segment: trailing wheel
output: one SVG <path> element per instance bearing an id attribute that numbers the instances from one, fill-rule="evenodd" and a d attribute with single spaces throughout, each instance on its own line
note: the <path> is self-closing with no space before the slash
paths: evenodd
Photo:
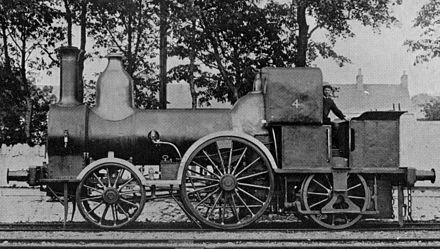
<path id="1" fill-rule="evenodd" d="M 331 174 L 314 174 L 307 177 L 303 185 L 302 194 L 302 204 L 308 212 L 312 211 L 319 212 L 318 214 L 310 214 L 309 216 L 314 222 L 323 227 L 331 229 L 342 229 L 350 227 L 360 220 L 362 216 L 361 212 L 365 211 L 368 207 L 370 198 L 370 194 L 369 189 L 365 180 L 361 175 L 355 174 L 349 174 L 347 181 L 347 190 L 346 194 L 339 194 L 334 191 L 333 186 L 333 179 Z"/>
<path id="2" fill-rule="evenodd" d="M 200 140 L 198 145 L 189 149 L 189 155 L 184 165 L 181 188 L 182 192 L 182 198 L 185 208 L 200 221 L 209 226 L 222 229 L 235 229 L 247 226 L 259 218 L 269 205 L 274 191 L 274 178 L 271 166 L 265 153 L 255 143 L 244 137 L 223 135 Z"/>
<path id="3" fill-rule="evenodd" d="M 83 217 L 88 221 L 102 228 L 118 228 L 135 221 L 142 211 L 146 200 L 146 195 L 145 190 L 137 174 L 127 166 L 113 162 L 108 162 L 97 165 L 88 171 L 81 180 L 76 193 L 76 201 L 79 209 Z"/>

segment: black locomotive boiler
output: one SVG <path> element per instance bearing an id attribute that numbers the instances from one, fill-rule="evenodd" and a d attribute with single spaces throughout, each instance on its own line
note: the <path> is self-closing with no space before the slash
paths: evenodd
<path id="1" fill-rule="evenodd" d="M 368 112 L 339 125 L 340 142 L 336 145 L 332 135 L 332 126 L 323 124 L 322 74 L 318 68 L 263 68 L 256 78 L 253 91 L 238 100 L 232 109 L 197 109 L 138 110 L 133 105 L 133 82 L 122 66 L 122 55 L 109 53 L 107 67 L 98 80 L 96 88 L 96 107 L 90 108 L 82 103 L 82 87 L 79 79 L 77 62 L 79 50 L 73 47 L 64 47 L 60 49 L 61 67 L 61 97 L 59 103 L 51 106 L 48 121 L 47 164 L 20 171 L 8 171 L 8 181 L 26 181 L 33 186 L 38 186 L 49 195 L 63 203 L 66 221 L 68 204 L 73 203 L 87 221 L 103 228 L 117 228 L 135 221 L 149 200 L 167 195 L 174 198 L 193 221 L 221 229 L 235 229 L 247 226 L 267 212 L 296 212 L 299 216 L 309 218 L 325 228 L 340 229 L 350 227 L 362 218 L 393 218 L 392 189 L 398 188 L 398 221 L 403 222 L 403 189 L 413 186 L 418 180 L 435 180 L 435 172 L 399 167 L 399 120 L 403 112 Z"/>

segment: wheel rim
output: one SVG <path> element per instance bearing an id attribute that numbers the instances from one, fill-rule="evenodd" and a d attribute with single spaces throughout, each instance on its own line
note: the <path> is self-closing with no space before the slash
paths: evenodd
<path id="1" fill-rule="evenodd" d="M 184 206 L 201 222 L 209 226 L 222 229 L 235 229 L 249 225 L 260 217 L 269 205 L 274 191 L 274 178 L 270 164 L 263 152 L 252 143 L 242 138 L 234 137 L 217 137 L 204 142 L 193 151 L 186 162 L 183 173 L 182 182 L 182 195 Z"/>
<path id="2" fill-rule="evenodd" d="M 77 204 L 80 211 L 84 218 L 95 225 L 104 228 L 118 228 L 128 224 L 135 220 L 139 216 L 143 209 L 146 198 L 145 190 L 138 176 L 128 167 L 115 163 L 105 163 L 96 166 L 86 173 L 77 188 L 76 197 Z"/>
<path id="3" fill-rule="evenodd" d="M 316 174 L 314 175 L 310 175 L 305 181 L 302 191 L 302 199 L 304 207 L 308 211 L 320 211 L 332 198 L 334 194 L 333 189 L 332 174 Z M 356 174 L 349 174 L 347 181 L 347 198 L 357 206 L 358 206 L 361 211 L 365 211 L 368 207 L 370 198 L 369 189 L 364 178 L 360 175 Z M 331 229 L 343 229 L 352 226 L 362 218 L 362 214 L 356 213 L 337 213 L 335 214 L 310 214 L 309 216 L 314 222 L 323 227 Z M 335 203 L 335 209 L 342 208 L 343 203 Z"/>

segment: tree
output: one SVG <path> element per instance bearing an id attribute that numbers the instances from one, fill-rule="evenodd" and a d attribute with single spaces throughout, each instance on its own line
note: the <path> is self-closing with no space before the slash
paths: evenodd
<path id="1" fill-rule="evenodd" d="M 383 26 L 389 27 L 393 23 L 398 20 L 389 13 L 389 5 L 401 4 L 401 0 L 360 0 L 356 1 L 346 0 L 332 0 L 328 1 L 314 0 L 292 0 L 290 6 L 291 10 L 290 14 L 293 21 L 296 24 L 292 30 L 292 41 L 295 41 L 296 54 L 295 55 L 295 66 L 300 67 L 306 66 L 319 55 L 325 58 L 332 58 L 342 66 L 351 60 L 333 50 L 334 45 L 336 44 L 337 38 L 347 38 L 355 35 L 351 28 L 350 21 L 358 21 L 364 26 L 369 26 L 376 30 Z M 313 33 L 320 29 L 327 31 L 327 41 L 316 41 L 312 39 Z M 314 27 L 308 22 L 308 18 L 312 18 Z"/>
<path id="2" fill-rule="evenodd" d="M 234 103 L 239 98 L 251 90 L 252 85 L 255 74 L 260 68 L 267 66 L 285 66 L 293 63 L 293 57 L 291 51 L 287 50 L 288 42 L 280 37 L 281 25 L 273 22 L 267 18 L 270 11 L 259 7 L 251 1 L 242 0 L 236 1 L 230 0 L 224 1 L 194 1 L 194 8 L 187 2 L 182 3 L 183 7 L 178 14 L 180 21 L 173 26 L 174 40 L 171 55 L 177 56 L 183 59 L 190 55 L 190 63 L 183 67 L 179 66 L 172 69 L 170 77 L 174 80 L 194 81 L 199 90 L 198 92 L 192 91 L 193 103 L 196 93 L 204 101 L 208 101 L 212 98 L 222 101 L 230 101 Z M 189 70 L 195 73 L 180 72 L 176 70 Z"/>
<path id="3" fill-rule="evenodd" d="M 423 105 L 422 106 L 422 112 L 424 112 L 426 121 L 427 120 L 440 120 L 440 99 L 438 98 L 435 99 Z"/>
<path id="4" fill-rule="evenodd" d="M 158 105 L 155 95 L 158 89 L 157 64 L 150 59 L 157 57 L 158 42 L 157 37 L 158 32 L 157 27 L 157 5 L 147 1 L 141 0 L 118 1 L 92 0 L 90 6 L 90 16 L 91 18 L 88 33 L 90 36 L 94 37 L 95 43 L 93 47 L 95 49 L 94 54 L 100 56 L 103 49 L 110 49 L 114 52 L 121 52 L 125 57 L 124 65 L 127 72 L 133 78 L 135 87 L 135 102 L 138 108 L 156 108 Z"/>
<path id="5" fill-rule="evenodd" d="M 408 47 L 408 50 L 417 53 L 414 64 L 416 64 L 430 61 L 431 60 L 440 56 L 440 33 L 439 35 L 440 27 L 440 0 L 430 0 L 428 3 L 424 4 L 418 12 L 413 25 L 414 27 L 418 27 L 422 29 L 419 40 L 407 40 L 403 43 Z"/>
<path id="6" fill-rule="evenodd" d="M 0 14 L 1 34 L 3 43 L 2 48 L 6 75 L 13 72 L 19 72 L 19 77 L 9 81 L 19 85 L 19 89 L 17 98 L 20 100 L 16 105 L 21 105 L 14 109 L 18 112 L 12 115 L 19 117 L 18 120 L 24 119 L 26 138 L 30 139 L 32 110 L 31 91 L 31 85 L 27 78 L 30 76 L 28 69 L 44 69 L 50 66 L 44 56 L 31 56 L 37 53 L 44 54 L 48 47 L 54 47 L 57 41 L 63 37 L 60 26 L 52 25 L 59 16 L 59 11 L 53 3 L 35 0 L 22 0 L 12 1 L 2 0 L 0 7 Z M 24 98 L 24 102 L 20 101 Z M 18 130 L 14 127 L 13 130 Z"/>

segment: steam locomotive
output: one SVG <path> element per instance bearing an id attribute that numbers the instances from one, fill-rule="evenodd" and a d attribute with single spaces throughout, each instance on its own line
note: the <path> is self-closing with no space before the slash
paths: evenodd
<path id="1" fill-rule="evenodd" d="M 319 68 L 265 68 L 256 76 L 253 91 L 238 100 L 232 109 L 196 109 L 138 110 L 133 105 L 133 81 L 123 68 L 121 54 L 108 54 L 108 66 L 98 79 L 96 90 L 96 106 L 90 108 L 82 102 L 82 87 L 78 67 L 79 50 L 74 47 L 63 47 L 59 49 L 61 61 L 61 96 L 58 103 L 50 107 L 48 121 L 47 164 L 19 171 L 8 171 L 8 181 L 27 181 L 30 186 L 37 186 L 64 205 L 64 218 L 66 222 L 69 202 L 76 206 L 87 221 L 102 228 L 115 229 L 136 221 L 147 201 L 165 196 L 174 198 L 192 221 L 220 229 L 236 229 L 248 226 L 266 213 L 291 211 L 329 229 L 349 228 L 363 218 L 393 218 L 392 189 L 398 188 L 398 219 L 403 223 L 404 189 L 413 186 L 416 181 L 426 180 L 435 181 L 435 172 L 399 167 L 399 121 L 402 111 L 368 112 L 339 125 L 338 132 L 341 142 L 335 143 L 332 126 L 323 123 L 322 73 Z"/>

